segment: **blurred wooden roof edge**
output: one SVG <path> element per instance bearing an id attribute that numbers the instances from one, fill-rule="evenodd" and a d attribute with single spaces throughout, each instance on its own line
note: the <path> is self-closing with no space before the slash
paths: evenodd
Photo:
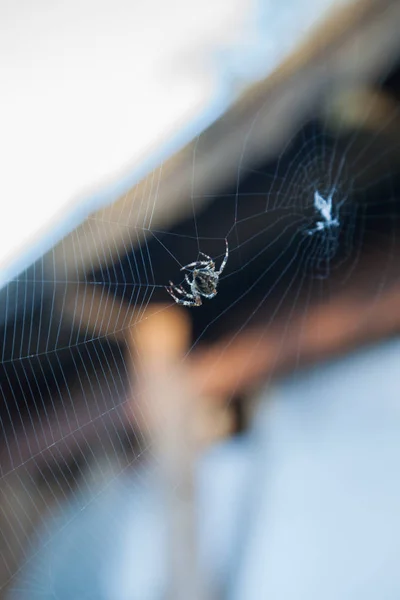
<path id="1" fill-rule="evenodd" d="M 315 30 L 268 78 L 251 86 L 229 110 L 197 139 L 167 161 L 113 204 L 95 213 L 56 246 L 45 258 L 49 273 L 62 273 L 63 277 L 83 272 L 88 266 L 115 259 L 123 246 L 140 243 L 150 225 L 149 212 L 152 226 L 165 229 L 186 215 L 193 207 L 187 201 L 191 194 L 193 183 L 193 162 L 195 158 L 196 192 L 197 207 L 209 200 L 201 194 L 211 186 L 215 192 L 235 176 L 239 161 L 258 161 L 277 152 L 328 82 L 337 85 L 349 79 L 354 83 L 365 83 L 389 67 L 392 56 L 399 48 L 398 24 L 400 20 L 400 4 L 395 0 L 359 0 L 331 11 Z M 251 128 L 258 113 L 257 128 Z M 246 155 L 243 160 L 244 140 L 246 145 Z M 107 254 L 102 250 L 106 244 Z M 149 201 L 153 205 L 150 212 Z"/>

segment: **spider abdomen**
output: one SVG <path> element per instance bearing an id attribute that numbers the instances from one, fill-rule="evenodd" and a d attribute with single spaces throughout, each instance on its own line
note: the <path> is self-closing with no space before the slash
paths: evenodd
<path id="1" fill-rule="evenodd" d="M 211 294 L 216 293 L 216 286 L 219 281 L 208 273 L 196 273 L 194 277 L 194 282 L 197 290 L 201 294 L 206 296 Z"/>

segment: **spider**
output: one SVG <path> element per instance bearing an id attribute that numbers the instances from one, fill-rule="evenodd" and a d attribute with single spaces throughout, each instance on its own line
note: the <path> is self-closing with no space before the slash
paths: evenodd
<path id="1" fill-rule="evenodd" d="M 175 285 L 170 280 L 170 286 L 165 288 L 177 304 L 193 307 L 202 305 L 201 296 L 208 299 L 213 298 L 217 293 L 217 286 L 219 281 L 219 277 L 226 266 L 229 254 L 228 242 L 225 238 L 226 248 L 226 253 L 219 269 L 220 270 L 216 270 L 214 261 L 206 254 L 200 252 L 207 260 L 193 262 L 181 268 L 181 271 L 188 270 L 192 272 L 192 281 L 186 273 L 184 278 L 190 289 L 190 293 L 181 285 Z M 174 294 L 178 294 L 180 297 Z"/>

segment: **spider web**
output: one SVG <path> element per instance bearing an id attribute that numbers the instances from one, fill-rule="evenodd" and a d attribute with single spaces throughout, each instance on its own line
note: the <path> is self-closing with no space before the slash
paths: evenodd
<path id="1" fill-rule="evenodd" d="M 2 525 L 3 582 L 11 579 L 12 598 L 72 597 L 107 598 L 103 573 L 112 570 L 108 545 L 110 539 L 123 546 L 124 521 L 133 518 L 142 562 L 163 573 L 159 533 L 146 545 L 143 540 L 150 531 L 164 531 L 145 464 L 154 451 L 152 440 L 127 414 L 127 406 L 139 399 L 130 388 L 131 370 L 141 363 L 140 349 L 127 343 L 153 303 L 163 303 L 158 311 L 169 311 L 174 304 L 165 290 L 169 280 L 185 286 L 180 267 L 198 259 L 202 251 L 213 258 L 218 269 L 225 254 L 225 237 L 229 243 L 229 259 L 218 285 L 218 296 L 189 311 L 193 324 L 192 342 L 182 361 L 188 361 L 198 350 L 223 338 L 207 378 L 218 377 L 219 364 L 244 331 L 258 329 L 257 340 L 238 368 L 226 405 L 235 399 L 240 377 L 259 356 L 263 342 L 278 324 L 282 335 L 266 378 L 276 375 L 286 340 L 295 323 L 305 323 L 314 303 L 325 303 L 360 279 L 368 282 L 368 301 L 371 308 L 399 276 L 395 265 L 398 239 L 399 141 L 395 133 L 399 115 L 397 99 L 393 94 L 393 109 L 375 128 L 369 125 L 379 100 L 372 93 L 358 123 L 352 124 L 332 107 L 332 91 L 328 86 L 274 159 L 256 164 L 247 157 L 249 141 L 263 115 L 263 109 L 255 117 L 243 146 L 235 180 L 226 190 L 205 190 L 197 184 L 196 152 L 193 156 L 192 191 L 187 201 L 189 215 L 171 228 L 157 226 L 154 216 L 163 169 L 150 176 L 142 194 L 126 200 L 139 215 L 122 248 L 113 240 L 98 247 L 98 259 L 88 266 L 83 260 L 82 243 L 77 238 L 72 261 L 76 275 L 66 266 L 63 274 L 51 252 L 3 289 L 4 330 L 1 354 L 2 432 Z M 111 220 L 90 217 L 85 244 L 108 230 Z M 136 585 L 150 586 L 149 597 L 157 597 L 163 584 L 135 571 Z M 298 368 L 302 359 L 301 328 L 294 346 L 292 368 Z M 115 213 L 112 220 L 121 228 L 127 227 Z M 130 555 L 130 568 L 139 557 Z M 377 269 L 371 266 L 377 256 Z"/>

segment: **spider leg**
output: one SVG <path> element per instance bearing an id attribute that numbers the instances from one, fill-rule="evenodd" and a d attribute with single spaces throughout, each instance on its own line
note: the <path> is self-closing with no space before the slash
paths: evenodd
<path id="1" fill-rule="evenodd" d="M 173 291 L 188 298 L 193 299 L 194 297 L 192 294 L 188 292 L 180 285 L 179 286 L 174 284 L 170 281 L 170 286 L 166 287 L 167 291 Z"/>
<path id="2" fill-rule="evenodd" d="M 198 306 L 202 305 L 202 303 L 201 296 L 197 294 L 195 296 L 195 305 Z"/>
<path id="3" fill-rule="evenodd" d="M 208 261 L 208 262 L 213 263 L 213 261 L 211 257 L 202 252 L 199 252 L 199 254 L 200 254 L 209 260 Z"/>
<path id="4" fill-rule="evenodd" d="M 185 275 L 185 279 L 188 285 L 191 286 L 192 286 L 193 282 L 194 281 L 190 281 L 189 277 L 186 273 Z"/>
<path id="5" fill-rule="evenodd" d="M 185 266 L 180 269 L 182 271 L 186 269 L 190 269 L 192 267 L 198 267 L 207 266 L 207 265 L 211 266 L 212 260 L 210 264 L 210 261 L 195 261 Z"/>
<path id="6" fill-rule="evenodd" d="M 179 285 L 175 285 L 172 281 L 169 282 L 170 286 L 170 289 L 172 289 L 181 294 L 185 294 L 186 292 L 183 287 L 184 286 Z"/>
<path id="7" fill-rule="evenodd" d="M 177 299 L 177 298 L 173 296 L 175 299 L 176 303 L 181 304 L 179 305 L 191 307 L 198 306 L 202 303 L 201 302 L 199 303 L 195 301 L 188 301 L 181 299 Z"/>
<path id="8" fill-rule="evenodd" d="M 174 286 L 173 291 L 179 294 L 188 298 L 193 298 L 194 296 L 183 289 L 177 286 Z M 170 287 L 169 289 L 171 289 Z"/>
<path id="9" fill-rule="evenodd" d="M 170 295 L 177 303 L 181 303 L 183 300 L 177 297 L 174 293 L 173 289 L 168 287 L 166 287 L 166 290 Z"/>
<path id="10" fill-rule="evenodd" d="M 177 303 L 186 306 L 198 306 L 199 304 L 197 298 L 192 300 L 186 300 L 182 298 L 180 298 L 174 294 L 174 290 L 168 287 L 166 289 L 167 291 L 175 301 Z M 194 297 L 188 294 L 186 297 L 192 298 Z M 200 303 L 201 305 L 201 300 Z"/>
<path id="11" fill-rule="evenodd" d="M 194 301 L 181 301 L 180 303 L 181 305 L 190 307 L 199 306 L 202 304 L 200 299 L 200 302 Z"/>
<path id="12" fill-rule="evenodd" d="M 167 291 L 175 301 L 176 303 L 181 305 L 190 307 L 199 306 L 202 304 L 200 296 L 194 296 L 190 294 L 185 294 L 185 298 L 190 298 L 188 301 L 175 295 L 174 291 L 182 293 L 175 285 L 174 288 L 167 287 L 166 289 Z"/>
<path id="13" fill-rule="evenodd" d="M 228 260 L 229 254 L 228 240 L 226 239 L 225 238 L 226 248 L 226 252 L 224 258 L 222 262 L 219 271 L 216 273 L 219 275 L 222 273 L 226 265 Z"/>
<path id="14" fill-rule="evenodd" d="M 208 294 L 203 294 L 201 295 L 207 299 L 210 299 L 214 297 L 217 293 L 217 290 L 214 290 L 212 293 Z"/>

